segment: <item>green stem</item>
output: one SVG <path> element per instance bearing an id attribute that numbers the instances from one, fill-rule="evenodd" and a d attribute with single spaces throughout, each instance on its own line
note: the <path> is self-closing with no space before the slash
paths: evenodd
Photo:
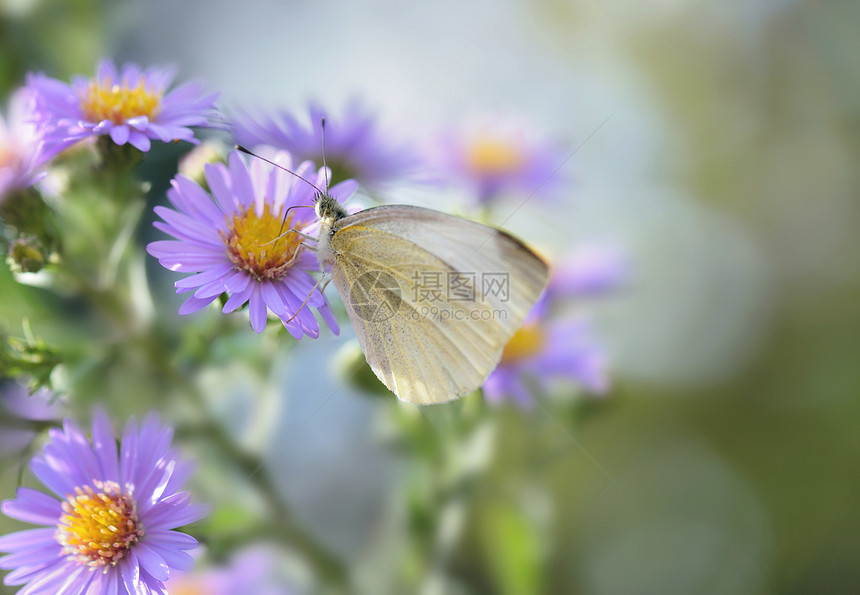
<path id="1" fill-rule="evenodd" d="M 292 513 L 281 496 L 271 476 L 260 457 L 241 449 L 219 425 L 213 423 L 204 427 L 207 439 L 219 448 L 220 452 L 225 455 L 243 473 L 264 499 L 274 519 L 270 535 L 288 547 L 297 549 L 303 553 L 315 570 L 318 576 L 329 577 L 338 588 L 345 590 L 348 585 L 346 572 L 342 562 L 330 552 L 321 546 L 304 530 L 294 522 Z"/>
<path id="2" fill-rule="evenodd" d="M 277 539 L 286 546 L 300 550 L 316 572 L 317 576 L 329 578 L 339 591 L 348 591 L 348 581 L 346 569 L 343 564 L 337 557 L 320 545 L 305 531 L 294 522 L 292 513 L 280 494 L 261 457 L 243 449 L 234 441 L 223 427 L 215 422 L 211 421 L 197 428 L 197 432 L 216 447 L 222 455 L 241 471 L 263 498 L 269 508 L 273 521 L 270 536 Z M 208 407 L 200 391 L 182 375 L 178 374 L 172 366 L 166 365 L 161 368 L 171 370 L 171 379 L 184 388 L 186 393 L 193 398 L 198 407 L 205 411 Z"/>

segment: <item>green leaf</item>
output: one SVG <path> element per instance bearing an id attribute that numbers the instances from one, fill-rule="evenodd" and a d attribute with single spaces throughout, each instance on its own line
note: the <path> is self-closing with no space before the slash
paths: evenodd
<path id="1" fill-rule="evenodd" d="M 25 339 L 8 336 L 0 333 L 0 378 L 10 378 L 29 377 L 30 389 L 33 392 L 44 386 L 49 386 L 50 376 L 56 366 L 63 362 L 59 353 L 47 345 L 43 340 L 35 338 L 29 328 L 29 320 L 24 320 Z"/>
<path id="2" fill-rule="evenodd" d="M 537 530 L 523 513 L 509 504 L 501 504 L 493 507 L 485 518 L 484 532 L 485 547 L 489 558 L 488 562 L 497 584 L 499 592 L 513 595 L 542 592 L 542 572 L 541 547 Z"/>

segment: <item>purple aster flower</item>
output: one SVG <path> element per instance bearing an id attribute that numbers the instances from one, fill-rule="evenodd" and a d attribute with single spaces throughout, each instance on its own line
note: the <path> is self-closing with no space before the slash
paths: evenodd
<path id="1" fill-rule="evenodd" d="M 254 546 L 245 549 L 234 555 L 229 564 L 225 566 L 191 573 L 171 578 L 166 586 L 171 594 L 180 595 L 233 595 L 239 593 L 252 593 L 256 595 L 287 595 L 291 592 L 276 575 L 277 563 L 272 551 L 268 547 Z"/>
<path id="2" fill-rule="evenodd" d="M 552 190 L 560 185 L 562 180 L 556 170 L 566 157 L 555 144 L 540 134 L 533 125 L 508 117 L 494 116 L 475 121 L 464 126 L 458 131 L 445 134 L 439 143 L 435 159 L 440 175 L 466 187 L 481 205 L 512 195 L 525 198 L 533 193 L 545 197 L 550 196 Z"/>
<path id="3" fill-rule="evenodd" d="M 593 394 L 603 394 L 609 390 L 608 359 L 599 342 L 595 340 L 590 323 L 581 317 L 561 318 L 555 314 L 557 310 L 579 298 L 596 295 L 614 289 L 626 275 L 627 269 L 618 253 L 607 249 L 587 248 L 575 254 L 555 272 L 543 296 L 535 305 L 525 323 L 505 347 L 500 363 L 487 380 L 483 388 L 486 398 L 495 404 L 509 398 L 523 408 L 529 408 L 534 401 L 528 383 L 533 381 L 539 390 L 547 392 L 553 382 L 559 379 L 571 380 Z"/>
<path id="4" fill-rule="evenodd" d="M 16 91 L 10 98 L 6 120 L 0 114 L 0 203 L 7 194 L 14 191 L 25 189 L 40 179 L 44 174 L 39 172 L 38 168 L 54 155 L 57 151 L 46 151 L 41 135 L 34 121 L 35 97 L 32 92 L 25 88 Z"/>
<path id="5" fill-rule="evenodd" d="M 278 317 L 294 337 L 319 336 L 319 325 L 311 309 L 315 308 L 335 334 L 340 329 L 323 294 L 315 286 L 311 273 L 320 270 L 316 256 L 304 248 L 302 237 L 295 233 L 283 233 L 292 228 L 314 236 L 318 228 L 313 208 L 297 208 L 290 211 L 284 222 L 284 212 L 291 206 L 312 206 L 315 189 L 305 182 L 258 159 L 253 159 L 248 167 L 238 152 L 230 153 L 227 164 L 207 164 L 204 175 L 215 200 L 188 177 L 178 175 L 167 195 L 174 208 L 156 207 L 155 212 L 164 220 L 153 225 L 177 239 L 150 243 L 146 250 L 166 268 L 183 273 L 197 273 L 176 282 L 177 293 L 194 292 L 181 307 L 180 314 L 196 312 L 226 292 L 229 296 L 222 310 L 227 314 L 248 302 L 252 327 L 259 333 L 265 329 L 268 310 Z M 326 183 L 323 168 L 314 173 L 311 162 L 303 162 L 294 172 L 321 188 Z M 357 183 L 349 179 L 331 188 L 328 192 L 342 202 L 356 190 Z M 275 159 L 285 168 L 292 169 L 291 157 L 282 153 Z"/>
<path id="6" fill-rule="evenodd" d="M 142 151 L 149 151 L 152 139 L 164 142 L 183 140 L 196 143 L 191 127 L 208 125 L 207 117 L 214 107 L 218 94 L 205 94 L 201 83 L 187 83 L 167 93 L 175 73 L 169 68 L 151 67 L 144 70 L 136 64 L 128 63 L 119 70 L 111 60 L 104 60 L 97 67 L 96 75 L 92 78 L 77 76 L 68 84 L 39 73 L 28 75 L 28 87 L 36 93 L 38 122 L 44 131 L 46 145 L 59 150 L 87 137 L 107 135 L 119 146 L 128 143 Z"/>
<path id="7" fill-rule="evenodd" d="M 303 122 L 286 111 L 281 111 L 271 117 L 263 116 L 240 115 L 236 120 L 234 130 L 235 137 L 240 144 L 250 147 L 264 145 L 289 152 L 297 161 L 309 160 L 315 163 L 322 163 L 323 136 L 322 119 L 325 118 L 325 149 L 326 165 L 331 169 L 334 182 L 353 178 L 367 188 L 376 189 L 394 181 L 413 178 L 420 166 L 418 155 L 407 146 L 394 140 L 396 136 L 380 128 L 374 115 L 365 110 L 359 102 L 351 102 L 342 115 L 331 116 L 315 103 L 309 107 L 309 119 Z"/>
<path id="8" fill-rule="evenodd" d="M 528 378 L 537 382 L 541 390 L 548 391 L 550 382 L 560 378 L 566 378 L 575 382 L 594 394 L 604 394 L 608 389 L 607 360 L 601 348 L 594 340 L 587 322 L 582 320 L 550 323 L 533 317 L 527 321 L 506 346 L 500 363 L 487 380 L 483 388 L 486 398 L 493 403 L 512 398 L 520 407 L 529 408 L 532 404 L 531 391 L 524 379 Z"/>
<path id="9" fill-rule="evenodd" d="M 26 530 L 0 537 L 0 551 L 10 553 L 0 559 L 0 568 L 13 570 L 5 578 L 6 585 L 27 585 L 19 592 L 31 595 L 43 594 L 138 595 L 167 593 L 163 584 L 173 570 L 188 571 L 194 561 L 185 551 L 198 545 L 195 539 L 174 529 L 200 519 L 205 513 L 202 506 L 189 504 L 189 493 L 177 491 L 191 473 L 192 465 L 178 460 L 176 450 L 169 448 L 173 429 L 161 425 L 156 415 L 150 414 L 140 426 L 133 420 L 128 423 L 118 449 L 109 421 L 104 413 L 98 413 L 93 423 L 91 444 L 82 430 L 67 419 L 62 429 L 56 428 L 50 431 L 51 440 L 31 463 L 32 473 L 53 492 L 54 496 L 26 487 L 19 487 L 15 499 L 2 502 L 2 512 L 12 518 L 46 527 Z"/>

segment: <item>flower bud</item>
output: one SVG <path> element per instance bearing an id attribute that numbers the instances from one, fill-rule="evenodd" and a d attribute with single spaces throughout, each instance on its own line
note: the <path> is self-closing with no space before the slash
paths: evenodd
<path id="1" fill-rule="evenodd" d="M 48 252 L 40 241 L 33 236 L 23 236 L 14 240 L 10 245 L 8 252 L 6 261 L 11 270 L 16 273 L 34 273 L 40 271 L 48 261 L 49 256 Z"/>
<path id="2" fill-rule="evenodd" d="M 207 188 L 204 172 L 205 166 L 210 163 L 220 162 L 224 162 L 228 149 L 222 142 L 207 140 L 198 145 L 184 156 L 180 161 L 178 167 L 179 173 L 186 176 L 205 189 Z"/>

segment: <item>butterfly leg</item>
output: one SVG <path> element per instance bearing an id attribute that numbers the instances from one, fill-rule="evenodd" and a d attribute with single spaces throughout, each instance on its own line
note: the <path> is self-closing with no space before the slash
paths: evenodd
<path id="1" fill-rule="evenodd" d="M 307 303 L 314 292 L 326 278 L 325 275 L 318 280 L 309 293 L 305 299 L 295 313 L 288 319 L 284 323 L 288 323 L 295 319 Z M 326 281 L 327 286 L 328 281 Z M 330 277 L 327 279 L 330 280 Z"/>
<path id="2" fill-rule="evenodd" d="M 302 251 L 299 248 L 303 247 L 309 250 L 315 252 L 317 247 L 301 243 L 296 249 L 290 259 L 290 260 L 280 266 L 285 270 L 288 269 L 297 259 L 300 255 Z"/>
<path id="3" fill-rule="evenodd" d="M 315 242 L 318 241 L 318 238 L 302 232 L 298 230 L 292 228 L 283 233 L 285 234 L 291 232 L 296 233 L 304 239 L 306 240 Z"/>
<path id="4" fill-rule="evenodd" d="M 295 233 L 302 237 L 304 240 L 316 242 L 318 239 L 308 234 L 306 234 L 298 230 L 292 228 L 278 234 L 275 238 L 261 245 L 262 246 L 266 246 L 270 244 L 275 243 L 285 236 L 289 233 Z"/>

